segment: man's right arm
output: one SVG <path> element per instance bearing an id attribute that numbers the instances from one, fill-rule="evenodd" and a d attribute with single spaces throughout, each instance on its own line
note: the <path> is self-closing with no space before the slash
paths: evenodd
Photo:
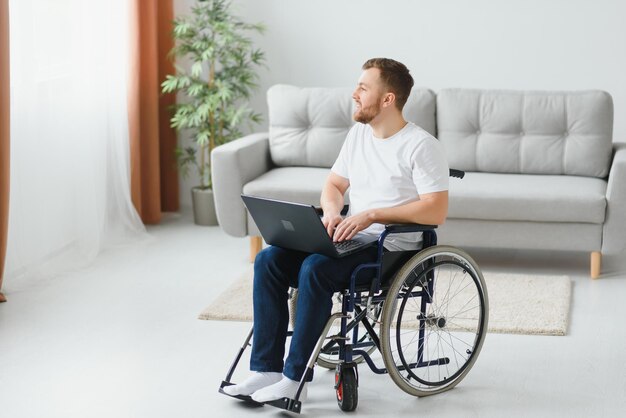
<path id="1" fill-rule="evenodd" d="M 324 215 L 322 220 L 330 237 L 332 237 L 336 226 L 341 222 L 342 218 L 340 214 L 344 204 L 344 195 L 350 184 L 348 179 L 340 176 L 337 174 L 331 171 L 325 183 L 321 196 L 320 202 Z"/>

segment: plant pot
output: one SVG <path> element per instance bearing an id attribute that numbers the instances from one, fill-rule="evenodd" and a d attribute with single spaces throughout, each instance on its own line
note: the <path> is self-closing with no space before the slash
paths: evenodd
<path id="1" fill-rule="evenodd" d="M 218 225 L 213 193 L 212 189 L 208 188 L 194 187 L 192 190 L 192 196 L 194 220 L 195 224 L 206 226 L 213 226 Z"/>

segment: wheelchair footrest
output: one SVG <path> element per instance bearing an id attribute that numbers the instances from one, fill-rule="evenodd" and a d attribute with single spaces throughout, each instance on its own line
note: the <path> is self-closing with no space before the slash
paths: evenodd
<path id="1" fill-rule="evenodd" d="M 286 397 L 272 401 L 266 402 L 265 404 L 289 411 L 291 412 L 300 413 L 302 404 L 301 402 Z"/>
<path id="2" fill-rule="evenodd" d="M 251 396 L 245 395 L 231 395 L 227 393 L 223 390 L 224 387 L 234 385 L 234 383 L 230 382 L 222 381 L 222 383 L 218 391 L 218 392 L 227 396 L 235 398 L 257 406 L 262 406 L 265 404 L 257 402 L 252 399 Z"/>
<path id="3" fill-rule="evenodd" d="M 244 401 L 253 405 L 258 406 L 269 405 L 292 412 L 299 413 L 301 412 L 302 402 L 287 398 L 283 398 L 263 403 L 257 402 L 252 399 L 251 396 L 243 395 L 231 395 L 227 393 L 223 390 L 224 387 L 234 385 L 234 383 L 230 382 L 222 381 L 221 385 L 218 391 L 219 393 Z"/>

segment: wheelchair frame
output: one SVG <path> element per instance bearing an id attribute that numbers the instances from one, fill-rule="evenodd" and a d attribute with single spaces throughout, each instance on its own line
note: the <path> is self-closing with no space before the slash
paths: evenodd
<path id="1" fill-rule="evenodd" d="M 284 398 L 264 403 L 269 405 L 297 413 L 301 411 L 302 403 L 299 399 L 308 378 L 312 377 L 313 369 L 327 339 L 331 340 L 325 347 L 336 344 L 338 349 L 338 359 L 336 367 L 335 386 L 340 407 L 345 411 L 355 410 L 358 399 L 358 378 L 357 367 L 354 357 L 359 356 L 375 374 L 390 374 L 388 367 L 377 367 L 366 349 L 374 346 L 385 356 L 380 337 L 374 329 L 375 325 L 369 322 L 372 306 L 382 306 L 384 311 L 388 288 L 384 289 L 382 285 L 383 278 L 384 242 L 388 235 L 398 233 L 423 232 L 423 246 L 412 259 L 428 249 L 435 249 L 431 259 L 417 265 L 422 267 L 419 283 L 415 282 L 405 293 L 403 298 L 421 297 L 421 313 L 417 318 L 419 325 L 416 362 L 407 363 L 400 352 L 403 365 L 394 367 L 399 371 L 408 371 L 411 380 L 412 369 L 424 367 L 447 365 L 452 360 L 444 357 L 431 360 L 424 360 L 424 344 L 427 322 L 445 321 L 444 316 L 432 317 L 425 315 L 427 305 L 433 302 L 435 283 L 433 269 L 438 265 L 433 261 L 435 257 L 448 251 L 457 251 L 468 262 L 444 262 L 443 264 L 453 265 L 470 274 L 476 286 L 480 303 L 479 325 L 476 335 L 475 345 L 465 350 L 470 357 L 460 370 L 448 379 L 433 385 L 441 387 L 429 393 L 414 389 L 422 396 L 441 392 L 450 389 L 463 379 L 477 358 L 485 338 L 488 320 L 488 296 L 482 275 L 471 258 L 453 247 L 437 247 L 436 225 L 404 224 L 386 225 L 378 240 L 378 253 L 376 262 L 360 264 L 352 273 L 349 288 L 342 292 L 342 310 L 330 316 L 311 356 L 301 379 L 294 399 Z M 245 340 L 220 386 L 219 392 L 229 396 L 222 390 L 226 386 L 232 385 L 231 378 L 244 352 L 250 344 L 253 333 L 253 327 L 249 332 Z M 361 295 L 367 288 L 356 289 L 356 279 L 359 273 L 366 269 L 374 269 L 376 274 L 365 297 Z M 346 405 L 341 403 L 345 400 L 340 398 L 340 389 L 343 397 L 343 382 L 349 378 L 350 398 Z M 340 320 L 339 334 L 326 337 L 337 318 Z M 358 331 L 360 323 L 365 328 L 370 341 L 359 340 Z M 237 395 L 233 397 L 255 404 L 263 405 L 252 400 L 250 396 Z M 450 170 L 451 176 L 463 178 L 464 173 L 457 170 Z M 419 292 L 412 290 L 416 283 L 420 288 Z M 394 379 L 399 386 L 408 393 L 414 394 L 403 387 Z M 365 309 L 359 308 L 366 299 Z M 287 336 L 292 336 L 294 331 L 288 331 Z M 439 254 L 436 248 L 444 248 Z M 397 276 L 389 282 L 397 280 Z M 399 299 L 399 294 L 393 298 Z"/>

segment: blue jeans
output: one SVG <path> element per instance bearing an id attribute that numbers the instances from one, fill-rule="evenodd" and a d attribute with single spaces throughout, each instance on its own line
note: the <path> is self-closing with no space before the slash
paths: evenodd
<path id="1" fill-rule="evenodd" d="M 318 254 L 312 254 L 270 246 L 258 254 L 255 260 L 253 293 L 254 311 L 254 331 L 250 367 L 251 371 L 268 372 L 281 372 L 291 380 L 300 380 L 305 370 L 308 361 L 331 313 L 333 293 L 349 287 L 351 274 L 357 265 L 375 261 L 378 249 L 374 246 L 343 258 L 337 259 Z M 289 318 L 288 305 L 288 290 L 290 286 L 298 288 L 297 312 L 296 321 L 287 359 L 283 362 Z M 357 284 L 370 283 L 374 276 L 375 269 L 366 269 L 361 271 L 357 277 Z"/>

